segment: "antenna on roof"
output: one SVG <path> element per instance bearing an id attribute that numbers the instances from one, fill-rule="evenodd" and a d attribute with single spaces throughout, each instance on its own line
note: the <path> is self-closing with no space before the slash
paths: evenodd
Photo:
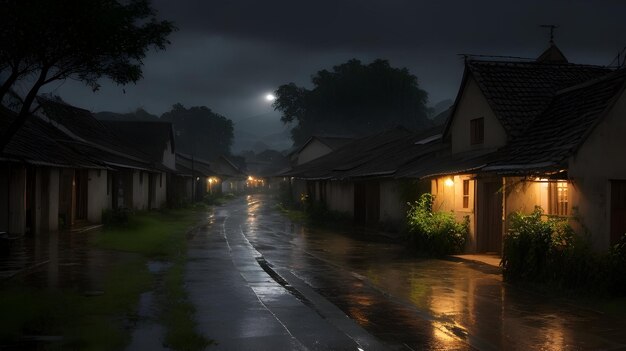
<path id="1" fill-rule="evenodd" d="M 559 27 L 558 25 L 550 24 L 543 24 L 545 25 L 540 25 L 540 27 L 545 28 L 549 28 L 550 30 L 550 44 L 553 45 L 554 45 L 554 33 L 555 29 Z"/>

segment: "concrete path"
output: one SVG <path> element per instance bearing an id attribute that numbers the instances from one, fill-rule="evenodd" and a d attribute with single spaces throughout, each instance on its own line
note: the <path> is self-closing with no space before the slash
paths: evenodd
<path id="1" fill-rule="evenodd" d="M 186 275 L 186 285 L 192 302 L 196 307 L 196 316 L 199 332 L 218 343 L 210 349 L 229 350 L 382 350 L 386 347 L 369 334 L 337 308 L 302 283 L 297 289 L 287 283 L 263 258 L 250 244 L 241 230 L 243 222 L 255 219 L 253 214 L 240 213 L 246 210 L 247 206 L 231 207 L 218 209 L 208 227 L 196 233 L 189 243 L 189 258 Z"/>

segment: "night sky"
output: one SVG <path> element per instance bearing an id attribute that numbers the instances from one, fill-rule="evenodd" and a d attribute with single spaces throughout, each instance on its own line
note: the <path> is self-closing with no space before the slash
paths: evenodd
<path id="1" fill-rule="evenodd" d="M 556 32 L 556 43 L 571 62 L 607 65 L 626 44 L 626 1 L 545 1 L 462 1 L 374 0 L 260 1 L 157 0 L 152 2 L 158 10 L 160 17 L 174 21 L 180 30 L 170 37 L 172 43 L 165 52 L 152 53 L 145 61 L 144 79 L 137 84 L 123 88 L 104 81 L 102 89 L 94 94 L 87 88 L 70 81 L 48 88 L 70 103 L 95 111 L 129 112 L 139 107 L 160 115 L 178 101 L 188 106 L 205 105 L 243 125 L 258 115 L 279 119 L 278 115 L 264 99 L 265 94 L 288 81 L 308 86 L 310 74 L 354 58 L 367 62 L 377 58 L 389 59 L 392 65 L 406 67 L 418 77 L 421 87 L 429 93 L 431 103 L 455 97 L 462 72 L 462 59 L 456 54 L 463 53 L 536 57 L 548 46 L 549 32 L 538 25 L 548 23 L 561 25 Z"/>

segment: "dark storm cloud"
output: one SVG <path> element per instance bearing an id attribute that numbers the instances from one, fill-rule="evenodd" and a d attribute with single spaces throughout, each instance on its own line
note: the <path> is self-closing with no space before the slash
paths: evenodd
<path id="1" fill-rule="evenodd" d="M 620 1 L 547 0 L 517 1 L 467 1 L 435 0 L 431 1 L 399 0 L 376 1 L 346 0 L 295 1 L 291 0 L 265 1 L 246 0 L 242 1 L 181 1 L 159 0 L 154 3 L 160 10 L 162 15 L 172 18 L 179 23 L 182 29 L 224 35 L 231 37 L 281 43 L 293 47 L 302 47 L 308 50 L 348 49 L 357 50 L 412 48 L 428 50 L 434 47 L 468 47 L 480 49 L 488 49 L 496 47 L 518 47 L 546 38 L 546 33 L 537 26 L 544 23 L 557 23 L 561 25 L 559 36 L 566 42 L 575 42 L 582 46 L 614 45 L 609 39 L 618 39 L 619 45 L 623 44 L 620 31 L 626 28 L 620 18 L 626 9 L 626 2 Z M 601 44 L 596 34 L 600 34 L 603 40 Z"/>
<path id="2" fill-rule="evenodd" d="M 55 91 L 70 102 L 93 110 L 129 111 L 141 106 L 159 115 L 178 101 L 186 105 L 205 105 L 237 121 L 273 111 L 262 95 L 285 83 L 309 84 L 310 76 L 317 71 L 356 58 L 368 62 L 377 58 L 389 59 L 393 66 L 406 67 L 417 76 L 422 87 L 427 90 L 433 103 L 456 95 L 463 68 L 459 53 L 489 54 L 535 57 L 548 46 L 548 32 L 538 26 L 545 23 L 559 24 L 555 41 L 572 62 L 607 65 L 626 42 L 626 22 L 622 19 L 626 10 L 626 1 L 541 0 L 523 1 L 380 0 L 260 1 L 153 0 L 161 18 L 175 21 L 180 30 L 171 37 L 172 45 L 164 52 L 152 53 L 145 59 L 144 78 L 137 84 L 121 88 L 106 82 L 97 94 L 74 82 L 67 82 Z"/>

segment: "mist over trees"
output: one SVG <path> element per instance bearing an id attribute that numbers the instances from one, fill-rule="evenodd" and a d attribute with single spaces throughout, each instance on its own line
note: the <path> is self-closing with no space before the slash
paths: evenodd
<path id="1" fill-rule="evenodd" d="M 12 91 L 25 91 L 25 96 L 16 96 L 21 102 L 17 118 L 10 125 L 0 139 L 0 152 L 32 112 L 33 104 L 41 87 L 52 82 L 70 78 L 81 82 L 95 90 L 99 88 L 98 79 L 105 77 L 121 85 L 137 81 L 142 78 L 143 60 L 150 49 L 163 50 L 169 42 L 167 38 L 175 28 L 171 22 L 157 19 L 149 0 L 0 0 L 0 25 L 0 101 Z"/>
<path id="2" fill-rule="evenodd" d="M 185 108 L 182 104 L 178 103 L 173 105 L 172 109 L 161 116 L 161 120 L 167 121 L 171 122 L 173 126 L 177 151 L 198 157 L 210 160 L 222 155 L 230 155 L 230 149 L 233 143 L 234 135 L 234 125 L 231 120 L 221 115 L 214 112 L 206 106 L 198 106 Z"/>
<path id="3" fill-rule="evenodd" d="M 345 63 L 333 67 L 331 71 L 321 70 L 312 76 L 313 88 L 309 90 L 291 83 L 280 86 L 275 93 L 277 98 L 273 105 L 276 110 L 282 113 L 281 119 L 285 124 L 296 123 L 291 132 L 292 139 L 296 145 L 304 143 L 311 135 L 318 134 L 361 136 L 374 133 L 384 129 L 400 126 L 415 130 L 425 129 L 432 126 L 432 122 L 427 118 L 429 111 L 426 105 L 428 97 L 427 93 L 419 87 L 417 77 L 413 75 L 405 68 L 392 68 L 388 61 L 378 59 L 364 66 L 359 60 L 353 59 Z"/>

